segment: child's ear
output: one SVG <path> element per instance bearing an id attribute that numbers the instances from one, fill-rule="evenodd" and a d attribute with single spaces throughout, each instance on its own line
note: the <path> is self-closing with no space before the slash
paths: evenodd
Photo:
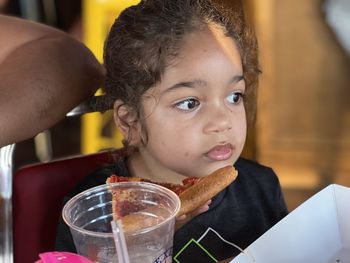
<path id="1" fill-rule="evenodd" d="M 127 105 L 122 101 L 120 100 L 116 100 L 114 104 L 114 120 L 119 130 L 122 134 L 124 138 L 130 146 L 136 146 L 141 140 L 141 128 L 140 123 L 138 119 L 137 114 L 134 109 Z"/>

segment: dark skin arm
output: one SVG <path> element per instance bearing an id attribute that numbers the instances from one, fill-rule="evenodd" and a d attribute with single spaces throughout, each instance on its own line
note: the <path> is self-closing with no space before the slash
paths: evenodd
<path id="1" fill-rule="evenodd" d="M 104 77 L 104 69 L 89 50 L 81 43 L 62 31 L 40 24 L 12 17 L 0 15 L 0 147 L 30 138 L 42 131 L 52 126 L 64 118 L 66 113 L 93 94 L 102 85 Z"/>

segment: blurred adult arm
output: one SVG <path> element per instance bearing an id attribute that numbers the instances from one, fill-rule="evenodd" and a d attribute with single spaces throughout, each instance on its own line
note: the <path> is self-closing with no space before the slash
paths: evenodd
<path id="1" fill-rule="evenodd" d="M 27 139 L 52 126 L 65 117 L 66 113 L 93 94 L 102 85 L 104 78 L 104 69 L 96 59 L 90 50 L 81 43 L 66 33 L 44 25 L 13 17 L 0 15 L 0 147 L 12 143 Z"/>

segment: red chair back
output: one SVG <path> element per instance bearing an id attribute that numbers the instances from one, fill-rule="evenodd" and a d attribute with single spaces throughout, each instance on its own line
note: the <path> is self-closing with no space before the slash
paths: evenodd
<path id="1" fill-rule="evenodd" d="M 111 150 L 89 155 L 81 155 L 45 163 L 36 164 L 24 167 L 15 172 L 13 184 L 13 214 L 14 218 L 13 222 L 14 236 L 14 261 L 17 263 L 32 263 L 38 259 L 39 253 L 46 252 L 54 250 L 56 232 L 58 220 L 61 215 L 61 208 L 64 196 L 68 194 L 84 177 L 96 169 L 106 164 L 113 163 L 120 156 L 126 153 L 124 150 Z"/>

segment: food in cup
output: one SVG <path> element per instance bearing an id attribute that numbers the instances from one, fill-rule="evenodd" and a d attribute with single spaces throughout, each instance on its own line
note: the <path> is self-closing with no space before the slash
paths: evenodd
<path id="1" fill-rule="evenodd" d="M 125 177 L 113 175 L 106 179 L 107 184 L 130 181 L 133 182 L 148 182 L 163 186 L 175 192 L 179 196 L 181 203 L 180 210 L 177 215 L 180 216 L 188 213 L 203 205 L 234 181 L 236 179 L 238 172 L 233 166 L 228 166 L 221 168 L 206 176 L 201 178 L 191 177 L 184 180 L 182 185 L 180 184 L 164 183 L 155 182 L 137 177 Z M 129 208 L 130 212 L 134 209 L 143 212 L 139 213 L 122 214 L 121 211 L 125 211 L 125 207 L 130 205 L 128 201 L 130 197 L 128 192 L 121 189 L 113 189 L 113 215 L 116 220 L 121 219 L 124 231 L 134 231 L 145 224 L 149 226 L 160 222 L 155 219 L 148 216 L 148 210 L 144 210 L 140 207 L 133 208 Z"/>
<path id="2" fill-rule="evenodd" d="M 178 196 L 173 192 L 163 187 L 153 184 L 142 182 L 124 182 L 115 184 L 97 186 L 89 189 L 77 195 L 68 201 L 63 209 L 63 218 L 69 227 L 78 253 L 94 262 L 103 263 L 118 262 L 118 257 L 111 226 L 111 221 L 113 220 L 112 203 L 112 189 L 123 189 L 129 192 L 130 196 L 130 202 L 135 202 L 134 209 L 122 212 L 125 214 L 132 213 L 139 214 L 143 214 L 136 209 L 144 210 L 149 208 L 147 216 L 154 218 L 158 218 L 158 223 L 151 226 L 144 224 L 145 220 L 139 222 L 140 228 L 125 233 L 125 238 L 130 262 L 135 263 L 171 262 L 172 256 L 173 236 L 174 232 L 175 218 L 180 208 L 180 201 Z"/>

